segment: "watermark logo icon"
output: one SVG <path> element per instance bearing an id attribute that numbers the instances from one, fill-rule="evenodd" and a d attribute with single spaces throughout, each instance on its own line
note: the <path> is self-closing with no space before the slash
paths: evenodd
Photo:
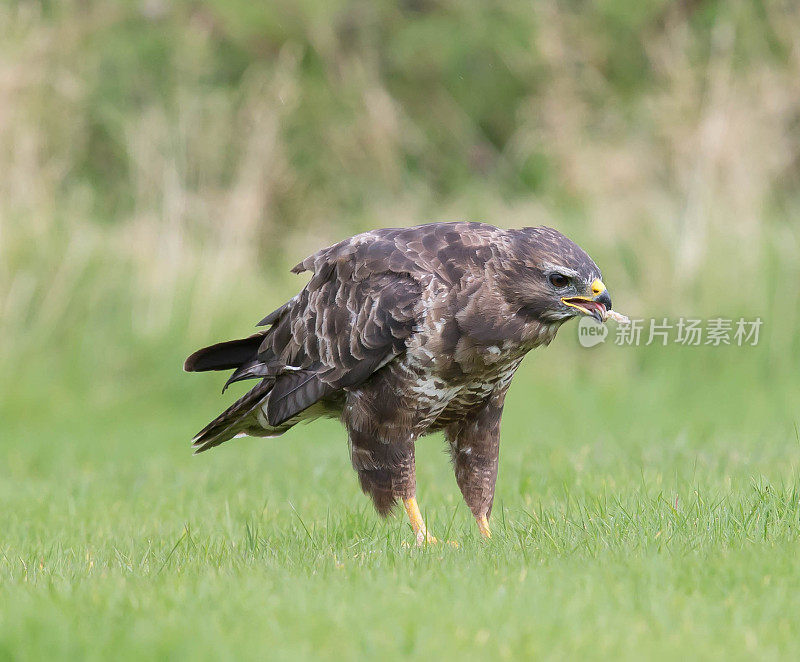
<path id="1" fill-rule="evenodd" d="M 581 346 L 588 348 L 593 347 L 605 341 L 608 334 L 608 327 L 604 324 L 602 324 L 590 317 L 586 316 L 579 319 L 578 324 L 578 339 Z"/>

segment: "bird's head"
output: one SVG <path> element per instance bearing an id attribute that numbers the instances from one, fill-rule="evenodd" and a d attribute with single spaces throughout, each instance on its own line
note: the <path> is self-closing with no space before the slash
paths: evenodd
<path id="1" fill-rule="evenodd" d="M 521 314 L 547 324 L 562 322 L 579 315 L 588 315 L 602 323 L 606 311 L 612 308 L 611 298 L 603 282 L 599 268 L 583 249 L 559 232 L 551 228 L 537 227 L 513 231 L 513 265 L 504 284 L 510 302 L 518 307 Z"/>

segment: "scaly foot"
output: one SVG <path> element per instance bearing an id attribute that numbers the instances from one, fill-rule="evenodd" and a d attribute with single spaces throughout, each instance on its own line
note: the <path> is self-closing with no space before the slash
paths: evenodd
<path id="1" fill-rule="evenodd" d="M 491 538 L 491 533 L 489 525 L 487 515 L 483 515 L 476 518 L 477 524 L 482 537 L 486 539 Z"/>
<path id="2" fill-rule="evenodd" d="M 422 546 L 426 544 L 439 544 L 438 539 L 428 532 L 415 497 L 412 497 L 407 499 L 403 499 L 404 506 L 408 516 L 415 538 L 416 546 Z M 448 545 L 458 547 L 458 543 L 451 541 L 446 541 Z M 405 542 L 402 546 L 408 546 Z"/>

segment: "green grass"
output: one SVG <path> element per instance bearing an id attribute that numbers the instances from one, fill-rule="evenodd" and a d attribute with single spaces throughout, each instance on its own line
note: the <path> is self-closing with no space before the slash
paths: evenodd
<path id="1" fill-rule="evenodd" d="M 795 382 L 762 375 L 763 350 L 579 348 L 570 327 L 552 347 L 527 359 L 507 401 L 492 541 L 481 542 L 457 491 L 440 437 L 425 438 L 418 445 L 419 498 L 433 532 L 461 545 L 408 549 L 411 533 L 401 516 L 380 520 L 360 493 L 348 461 L 344 431 L 331 421 L 298 428 L 279 440 L 237 440 L 197 458 L 189 453 L 188 437 L 225 402 L 217 395 L 218 378 L 178 374 L 180 342 L 152 380 L 129 381 L 103 402 L 97 387 L 77 380 L 72 386 L 39 377 L 40 389 L 61 404 L 37 411 L 23 390 L 5 400 L 2 453 L 0 569 L 0 659 L 190 657 L 194 658 L 345 659 L 355 657 L 608 659 L 613 658 L 788 658 L 800 655 L 800 634 L 795 616 L 800 579 L 797 550 L 800 543 L 799 443 L 793 418 L 799 400 Z"/>
<path id="2" fill-rule="evenodd" d="M 795 56 L 800 13 L 791 3 L 581 3 L 370 3 L 195 1 L 188 3 L 15 0 L 0 9 L 0 659 L 243 658 L 551 658 L 556 659 L 799 658 L 798 584 L 800 353 L 800 234 L 798 223 L 800 59 Z M 441 438 L 424 439 L 418 446 L 419 500 L 435 534 L 459 541 L 461 547 L 406 548 L 412 537 L 403 518 L 377 519 L 349 467 L 344 431 L 331 421 L 297 429 L 279 440 L 239 440 L 193 458 L 187 440 L 231 398 L 218 395 L 223 378 L 180 373 L 183 356 L 204 343 L 241 333 L 299 287 L 285 272 L 303 256 L 360 230 L 455 218 L 481 220 L 504 226 L 555 225 L 595 257 L 621 311 L 634 316 L 764 318 L 758 348 L 579 348 L 573 327 L 524 363 L 507 401 L 492 541 L 481 542 L 455 485 Z"/>

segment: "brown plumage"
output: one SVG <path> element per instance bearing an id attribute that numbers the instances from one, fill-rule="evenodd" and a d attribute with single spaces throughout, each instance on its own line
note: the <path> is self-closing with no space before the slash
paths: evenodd
<path id="1" fill-rule="evenodd" d="M 301 292 L 260 322 L 266 328 L 255 335 L 201 349 L 185 360 L 186 371 L 235 370 L 228 382 L 258 378 L 258 384 L 200 432 L 193 441 L 199 453 L 239 435 L 278 436 L 300 421 L 326 416 L 339 417 L 348 431 L 351 459 L 363 490 L 371 496 L 379 513 L 387 514 L 398 499 L 403 499 L 419 541 L 428 538 L 415 501 L 414 443 L 419 436 L 441 429 L 449 442 L 458 486 L 486 536 L 497 474 L 500 421 L 505 395 L 517 367 L 528 350 L 550 343 L 562 322 L 583 312 L 602 320 L 612 305 L 596 265 L 580 247 L 549 227 L 502 230 L 486 224 L 458 222 L 371 231 L 345 240 L 304 259 L 293 271 L 313 274 Z"/>

